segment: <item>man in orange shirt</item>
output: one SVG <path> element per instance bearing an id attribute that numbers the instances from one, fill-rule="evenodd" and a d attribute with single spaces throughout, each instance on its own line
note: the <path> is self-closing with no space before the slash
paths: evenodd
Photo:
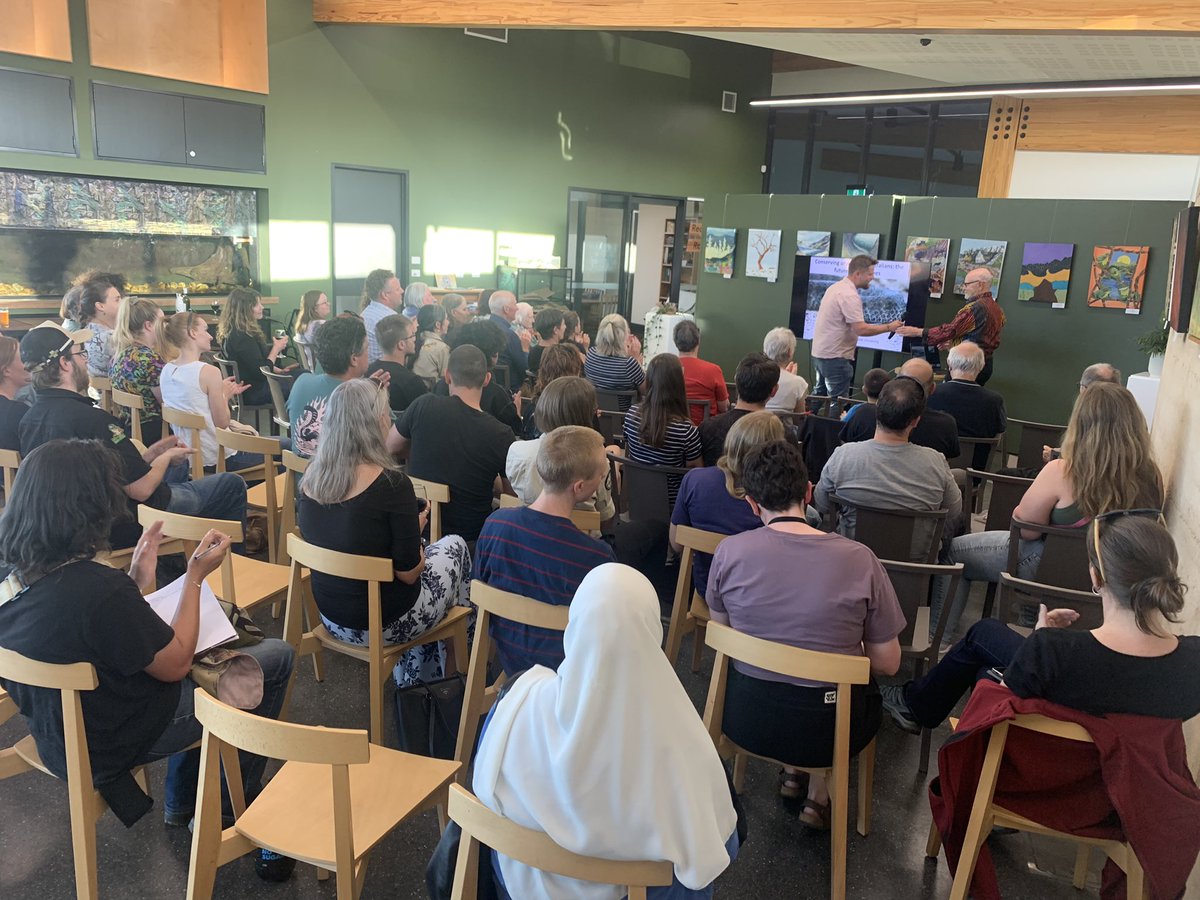
<path id="1" fill-rule="evenodd" d="M 693 320 L 682 320 L 675 326 L 673 337 L 684 373 L 687 400 L 709 400 L 711 416 L 727 411 L 729 407 L 729 397 L 722 369 L 715 364 L 699 359 L 700 330 Z M 699 406 L 690 406 L 689 410 L 693 424 L 699 426 L 704 418 L 704 408 Z"/>

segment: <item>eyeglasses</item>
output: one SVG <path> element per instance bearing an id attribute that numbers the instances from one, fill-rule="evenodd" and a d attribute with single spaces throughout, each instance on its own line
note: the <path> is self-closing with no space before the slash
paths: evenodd
<path id="1" fill-rule="evenodd" d="M 1103 562 L 1100 547 L 1100 522 L 1104 520 L 1122 518 L 1130 516 L 1147 517 L 1153 517 L 1160 523 L 1165 525 L 1165 520 L 1161 509 L 1155 508 L 1135 508 L 1112 510 L 1098 515 L 1093 518 L 1092 528 L 1093 548 L 1102 585 L 1107 582 L 1103 567 Z"/>
<path id="2" fill-rule="evenodd" d="M 965 281 L 963 286 L 985 283 L 979 279 L 974 281 Z"/>

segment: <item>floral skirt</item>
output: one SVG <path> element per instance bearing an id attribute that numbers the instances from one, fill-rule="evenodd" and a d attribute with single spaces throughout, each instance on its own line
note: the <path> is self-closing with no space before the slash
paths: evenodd
<path id="1" fill-rule="evenodd" d="M 415 605 L 399 618 L 383 624 L 383 636 L 386 643 L 392 644 L 409 642 L 438 625 L 453 606 L 470 607 L 469 591 L 472 569 L 470 554 L 465 540 L 457 535 L 447 535 L 425 549 L 426 564 L 421 576 L 421 593 Z M 393 677 L 398 686 L 405 687 L 443 677 L 445 669 L 445 648 L 440 640 L 409 649 L 394 666 Z M 364 646 L 368 644 L 368 630 L 352 629 L 336 624 L 322 615 L 322 622 L 332 635 L 345 642 Z"/>

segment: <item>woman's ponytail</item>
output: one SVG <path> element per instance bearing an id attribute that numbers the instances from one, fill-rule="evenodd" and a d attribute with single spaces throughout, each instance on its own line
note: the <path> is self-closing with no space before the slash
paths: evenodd
<path id="1" fill-rule="evenodd" d="M 1155 612 L 1167 621 L 1174 623 L 1179 621 L 1178 616 L 1183 609 L 1186 586 L 1176 575 L 1172 574 L 1147 577 L 1133 584 L 1129 590 L 1130 605 L 1134 613 L 1137 626 L 1143 632 L 1153 634 L 1158 632 Z"/>

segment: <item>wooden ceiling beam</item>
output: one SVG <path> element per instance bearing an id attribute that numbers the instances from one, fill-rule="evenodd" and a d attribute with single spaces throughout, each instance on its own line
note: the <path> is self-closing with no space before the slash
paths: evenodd
<path id="1" fill-rule="evenodd" d="M 936 32 L 1130 33 L 1191 34 L 1200 32 L 1200 5 L 1192 0 L 1152 0 L 1134 5 L 1125 0 L 1063 0 L 1051 4 L 1021 0 L 1005 3 L 983 0 L 866 0 L 851 4 L 826 0 L 798 4 L 795 0 L 689 0 L 688 4 L 662 0 L 313 0 L 313 17 L 315 22 L 467 27 L 558 28 L 638 30 L 752 30 Z"/>

